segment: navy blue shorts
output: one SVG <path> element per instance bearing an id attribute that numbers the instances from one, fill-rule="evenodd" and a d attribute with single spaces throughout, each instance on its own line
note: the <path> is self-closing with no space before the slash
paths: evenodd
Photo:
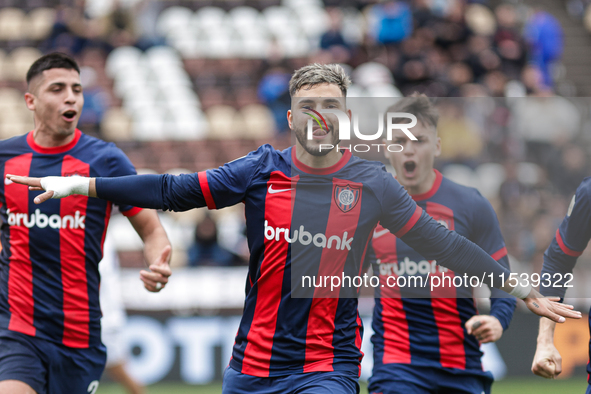
<path id="1" fill-rule="evenodd" d="M 38 394 L 58 394 L 95 393 L 106 362 L 106 349 L 102 346 L 81 349 L 71 348 L 39 338 L 7 330 L 0 330 L 0 381 L 7 380 L 17 380 L 25 383 L 32 387 Z"/>
<path id="2" fill-rule="evenodd" d="M 230 367 L 226 367 L 223 378 L 222 394 L 338 394 L 358 394 L 360 390 L 357 376 L 353 374 L 344 372 L 323 372 L 301 373 L 292 375 L 276 377 L 258 377 L 244 374 L 237 371 Z"/>
<path id="3" fill-rule="evenodd" d="M 493 378 L 490 373 L 478 371 L 474 373 L 458 370 L 416 366 L 405 364 L 386 364 L 377 371 L 375 370 L 369 381 L 368 389 L 370 394 L 430 394 L 434 393 L 441 394 L 490 394 Z"/>

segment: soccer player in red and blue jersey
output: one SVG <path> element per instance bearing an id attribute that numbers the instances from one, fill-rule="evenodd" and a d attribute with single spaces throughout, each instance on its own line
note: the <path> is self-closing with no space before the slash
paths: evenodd
<path id="1" fill-rule="evenodd" d="M 490 315 L 478 315 L 471 287 L 444 286 L 432 289 L 409 289 L 387 286 L 388 277 L 419 275 L 424 276 L 454 276 L 453 272 L 434 264 L 393 234 L 378 225 L 373 235 L 371 260 L 374 273 L 385 286 L 376 288 L 376 303 L 373 316 L 374 369 L 369 386 L 370 393 L 395 394 L 423 394 L 446 392 L 473 394 L 489 393 L 493 375 L 482 369 L 480 344 L 497 341 L 509 325 L 517 301 L 498 289 L 492 288 Z M 435 158 L 440 155 L 440 139 L 437 135 L 438 112 L 426 96 L 415 94 L 396 103 L 386 112 L 413 113 L 419 122 L 410 130 L 417 139 L 411 142 L 401 130 L 393 130 L 393 142 L 404 147 L 401 153 L 385 153 L 396 172 L 398 181 L 425 212 L 447 228 L 464 236 L 479 246 L 503 266 L 509 269 L 507 253 L 496 215 L 490 203 L 475 189 L 459 185 L 444 177 L 433 167 Z"/>
<path id="2" fill-rule="evenodd" d="M 12 181 L 24 183 L 36 190 L 48 190 L 35 200 L 40 203 L 50 198 L 60 198 L 76 193 L 136 206 L 182 211 L 197 207 L 216 209 L 240 203 L 245 203 L 248 243 L 251 252 L 244 310 L 229 366 L 224 373 L 222 393 L 300 393 L 355 393 L 359 391 L 358 378 L 360 372 L 362 325 L 357 309 L 356 289 L 349 287 L 311 286 L 303 284 L 305 277 L 321 278 L 360 275 L 373 229 L 378 222 L 423 254 L 459 272 L 477 275 L 488 273 L 497 278 L 510 272 L 468 240 L 438 224 L 418 207 L 382 164 L 363 160 L 335 148 L 322 150 L 320 145 L 337 144 L 339 131 L 336 116 L 326 116 L 324 126 L 314 125 L 311 140 L 306 137 L 306 126 L 312 110 L 337 109 L 347 113 L 345 100 L 349 79 L 341 66 L 314 64 L 296 70 L 290 82 L 292 106 L 287 114 L 289 123 L 296 136 L 296 145 L 283 151 L 278 151 L 267 145 L 219 168 L 194 174 L 129 176 L 117 178 L 37 178 L 9 176 Z M 518 291 L 535 312 L 563 322 L 563 316 L 580 317 L 566 306 L 544 299 L 536 299 L 540 294 L 528 288 L 515 289 L 503 283 L 505 291 Z"/>
<path id="3" fill-rule="evenodd" d="M 567 287 L 572 285 L 572 272 L 578 258 L 586 248 L 591 238 L 591 176 L 583 180 L 572 199 L 565 217 L 557 230 L 554 238 L 544 255 L 544 262 L 541 274 L 540 287 L 541 293 L 548 296 L 564 298 Z M 562 372 L 562 359 L 553 342 L 554 337 L 555 323 L 550 320 L 542 318 L 540 320 L 536 351 L 532 366 L 532 373 L 545 378 L 554 379 Z M 586 393 L 591 394 L 591 364 L 587 363 L 588 385 Z M 591 341 L 589 347 L 589 355 L 591 359 Z M 591 313 L 588 321 L 591 328 Z"/>
<path id="4" fill-rule="evenodd" d="M 0 269 L 0 393 L 31 394 L 95 393 L 104 367 L 106 355 L 100 332 L 99 279 L 98 264 L 102 257 L 102 247 L 112 207 L 112 202 L 77 195 L 36 207 L 33 200 L 39 193 L 6 179 L 0 187 L 1 244 Z M 119 176 L 135 174 L 135 169 L 123 153 L 114 145 L 83 134 L 76 127 L 84 102 L 78 64 L 66 54 L 54 53 L 43 56 L 33 63 L 27 74 L 28 91 L 25 95 L 26 106 L 34 113 L 35 129 L 27 134 L 0 142 L 0 171 L 4 174 L 17 172 L 35 176 L 64 176 L 68 177 Z M 145 256 L 153 272 L 142 271 L 142 278 L 148 291 L 159 291 L 171 273 L 168 264 L 170 245 L 155 211 L 137 208 L 121 203 L 118 208 L 130 221 L 145 243 Z"/>

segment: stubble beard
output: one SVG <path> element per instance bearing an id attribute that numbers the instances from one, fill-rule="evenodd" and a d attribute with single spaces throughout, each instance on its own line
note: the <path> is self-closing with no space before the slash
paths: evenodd
<path id="1" fill-rule="evenodd" d="M 333 150 L 331 149 L 320 149 L 321 144 L 310 146 L 310 142 L 313 140 L 308 140 L 306 136 L 307 132 L 307 127 L 301 128 L 294 127 L 294 132 L 297 139 L 300 144 L 304 149 L 308 153 L 313 156 L 320 157 L 325 156 Z M 332 124 L 329 128 L 329 132 L 332 137 L 331 145 L 336 146 L 340 141 L 335 138 L 334 127 L 333 129 Z"/>

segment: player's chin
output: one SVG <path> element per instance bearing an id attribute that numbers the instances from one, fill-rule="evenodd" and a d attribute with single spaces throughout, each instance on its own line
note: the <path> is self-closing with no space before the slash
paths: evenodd
<path id="1" fill-rule="evenodd" d="M 320 157 L 327 155 L 334 148 L 334 144 L 326 143 L 328 144 L 314 144 L 308 143 L 310 144 L 306 144 L 305 149 L 309 154 L 313 156 Z"/>

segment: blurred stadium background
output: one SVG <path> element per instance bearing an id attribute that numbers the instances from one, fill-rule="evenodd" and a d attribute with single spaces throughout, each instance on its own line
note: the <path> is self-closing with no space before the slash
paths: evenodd
<path id="1" fill-rule="evenodd" d="M 285 117 L 290 101 L 287 85 L 292 71 L 311 62 L 342 63 L 353 78 L 350 97 L 397 97 L 417 91 L 440 98 L 443 153 L 436 167 L 456 181 L 478 187 L 496 208 L 515 272 L 540 272 L 543 254 L 564 215 L 576 187 L 590 173 L 591 11 L 590 0 L 152 0 L 0 0 L 0 139 L 25 133 L 33 128 L 32 117 L 23 102 L 25 73 L 32 61 L 45 52 L 57 50 L 73 54 L 82 67 L 85 104 L 79 127 L 86 133 L 118 143 L 141 173 L 176 173 L 201 171 L 241 156 L 264 142 L 283 149 L 292 143 Z M 113 217 L 110 230 L 121 264 L 120 287 L 129 318 L 125 336 L 131 374 L 146 384 L 156 384 L 151 392 L 219 392 L 221 374 L 228 361 L 242 305 L 247 253 L 242 206 L 217 212 L 160 213 L 174 246 L 174 277 L 165 292 L 156 296 L 143 291 L 137 276 L 142 265 L 141 243 L 121 214 Z M 559 327 L 556 343 L 563 353 L 566 382 L 548 382 L 532 379 L 529 370 L 535 347 L 538 320 L 526 313 L 517 312 L 509 332 L 487 354 L 497 376 L 508 380 L 497 384 L 495 392 L 583 392 L 589 335 L 586 319 Z M 573 288 L 566 297 L 585 312 L 591 300 L 591 251 L 580 257 Z M 364 379 L 371 369 L 370 328 L 371 298 L 360 300 L 366 323 Z M 106 382 L 98 393 L 119 392 Z"/>

